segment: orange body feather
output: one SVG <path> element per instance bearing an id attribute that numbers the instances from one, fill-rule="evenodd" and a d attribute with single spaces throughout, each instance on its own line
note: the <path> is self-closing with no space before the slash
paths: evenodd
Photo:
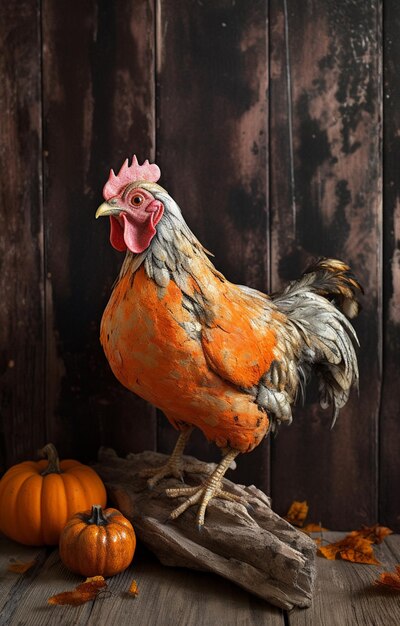
<path id="1" fill-rule="evenodd" d="M 242 452 L 251 451 L 268 431 L 269 422 L 266 412 L 250 399 L 248 394 L 239 390 L 238 386 L 247 388 L 257 383 L 272 361 L 276 337 L 273 331 L 257 325 L 257 303 L 227 281 L 222 282 L 215 276 L 210 277 L 209 294 L 215 291 L 216 297 L 213 306 L 217 322 L 204 329 L 200 341 L 190 335 L 184 328 L 184 324 L 191 321 L 190 313 L 182 306 L 182 291 L 171 280 L 161 296 L 154 281 L 149 278 L 142 266 L 133 276 L 127 274 L 117 283 L 103 316 L 101 331 L 101 341 L 112 370 L 121 383 L 162 410 L 174 426 L 180 428 L 184 424 L 192 424 L 201 429 L 207 438 L 221 447 L 230 446 Z"/>

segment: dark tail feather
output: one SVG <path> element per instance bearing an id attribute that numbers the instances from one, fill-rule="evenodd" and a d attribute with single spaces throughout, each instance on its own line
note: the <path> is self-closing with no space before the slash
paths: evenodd
<path id="1" fill-rule="evenodd" d="M 347 317 L 351 319 L 357 316 L 360 310 L 360 304 L 357 299 L 357 295 L 364 292 L 361 285 L 352 273 L 349 266 L 339 260 L 327 258 L 320 258 L 312 263 L 305 271 L 303 275 L 312 278 L 310 285 L 311 290 L 316 293 L 325 297 L 334 303 Z"/>
<path id="2" fill-rule="evenodd" d="M 356 333 L 347 318 L 354 318 L 361 308 L 356 296 L 364 291 L 348 266 L 339 260 L 324 258 L 320 258 L 311 264 L 299 279 L 290 283 L 283 292 L 274 295 L 273 300 L 279 309 L 284 312 L 295 325 L 304 338 L 304 347 L 298 368 L 308 373 L 312 368 L 318 376 L 321 407 L 333 406 L 333 427 L 340 409 L 347 403 L 351 387 L 358 384 L 358 374 L 357 359 L 354 349 L 353 342 L 358 344 Z"/>

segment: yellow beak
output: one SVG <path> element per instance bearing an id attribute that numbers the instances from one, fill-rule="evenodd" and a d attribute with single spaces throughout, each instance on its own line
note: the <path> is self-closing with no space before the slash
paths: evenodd
<path id="1" fill-rule="evenodd" d="M 96 212 L 95 217 L 96 219 L 102 216 L 114 215 L 118 215 L 121 211 L 121 210 L 122 209 L 117 206 L 113 206 L 108 203 L 109 202 L 103 202 L 98 208 Z"/>

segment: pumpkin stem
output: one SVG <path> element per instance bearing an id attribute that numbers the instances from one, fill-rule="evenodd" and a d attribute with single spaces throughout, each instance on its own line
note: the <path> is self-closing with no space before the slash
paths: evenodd
<path id="1" fill-rule="evenodd" d="M 91 516 L 87 521 L 87 524 L 91 524 L 100 525 L 98 526 L 106 525 L 109 523 L 105 515 L 101 506 L 102 505 L 92 505 Z"/>
<path id="2" fill-rule="evenodd" d="M 42 477 L 43 476 L 53 473 L 61 474 L 62 472 L 60 466 L 58 454 L 54 444 L 50 443 L 39 450 L 39 455 L 43 457 L 47 457 L 48 461 L 48 465 L 41 473 Z"/>

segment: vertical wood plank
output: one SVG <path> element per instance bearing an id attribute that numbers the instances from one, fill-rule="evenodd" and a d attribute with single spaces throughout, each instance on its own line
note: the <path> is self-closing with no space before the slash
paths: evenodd
<path id="1" fill-rule="evenodd" d="M 86 0 L 79 5 L 79 20 L 68 1 L 51 2 L 44 0 L 43 31 L 44 35 L 44 100 L 46 163 L 45 207 L 47 230 L 47 347 L 49 380 L 47 390 L 50 437 L 58 443 L 63 454 L 74 454 L 84 459 L 93 458 L 100 444 L 111 445 L 123 453 L 155 446 L 155 418 L 153 410 L 120 385 L 113 376 L 99 344 L 100 320 L 123 258 L 110 247 L 107 222 L 95 222 L 94 213 L 102 198 L 101 191 L 111 167 L 118 169 L 125 158 L 135 153 L 142 159 L 154 156 L 154 16 L 152 0 L 121 0 L 111 3 L 104 0 Z"/>
<path id="2" fill-rule="evenodd" d="M 384 5 L 384 182 L 383 262 L 384 298 L 383 303 L 384 327 L 383 378 L 380 432 L 380 520 L 394 529 L 400 531 L 400 504 L 397 495 L 400 474 L 399 433 L 400 418 L 399 414 L 400 398 L 399 373 L 400 335 L 400 181 L 399 174 L 400 152 L 400 88 L 398 76 L 398 69 L 400 61 L 400 13 L 398 3 L 389 0 Z"/>
<path id="3" fill-rule="evenodd" d="M 355 324 L 360 340 L 360 396 L 354 393 L 346 408 L 342 411 L 334 430 L 330 431 L 330 417 L 319 407 L 315 387 L 309 391 L 305 408 L 295 410 L 293 426 L 282 430 L 272 448 L 272 494 L 275 507 L 282 514 L 292 501 L 307 499 L 310 505 L 310 516 L 331 528 L 344 528 L 377 520 L 377 422 L 380 398 L 381 354 L 381 254 L 380 123 L 381 107 L 380 84 L 380 3 L 375 0 L 346 0 L 339 3 L 329 0 L 322 4 L 313 0 L 303 2 L 271 0 L 271 129 L 272 287 L 275 291 L 288 280 L 299 276 L 310 257 L 333 256 L 349 262 L 366 291 L 362 314 Z"/>
<path id="4" fill-rule="evenodd" d="M 45 434 L 44 385 L 43 234 L 41 173 L 42 152 L 41 137 L 40 2 L 23 0 L 18 2 L 12 0 L 2 6 L 0 25 L 0 107 L 2 119 L 0 129 L 0 188 L 1 192 L 0 215 L 0 257 L 1 261 L 0 282 L 0 362 L 1 380 L 0 403 L 0 472 L 14 462 L 32 455 L 36 448 L 42 444 Z"/>
<path id="5" fill-rule="evenodd" d="M 267 1 L 260 0 L 250 3 L 220 0 L 211 3 L 159 0 L 157 17 L 158 107 L 157 161 L 163 170 L 161 181 L 181 207 L 184 217 L 200 241 L 215 254 L 215 265 L 230 281 L 252 286 L 265 291 L 269 288 L 268 248 L 267 169 Z M 266 489 L 268 472 L 267 441 L 252 454 L 239 459 L 235 479 L 253 482 Z M 201 458 L 219 458 L 219 453 L 211 448 L 200 433 L 195 433 L 187 450 Z M 159 450 L 169 452 L 177 436 L 163 417 L 159 421 Z"/>

